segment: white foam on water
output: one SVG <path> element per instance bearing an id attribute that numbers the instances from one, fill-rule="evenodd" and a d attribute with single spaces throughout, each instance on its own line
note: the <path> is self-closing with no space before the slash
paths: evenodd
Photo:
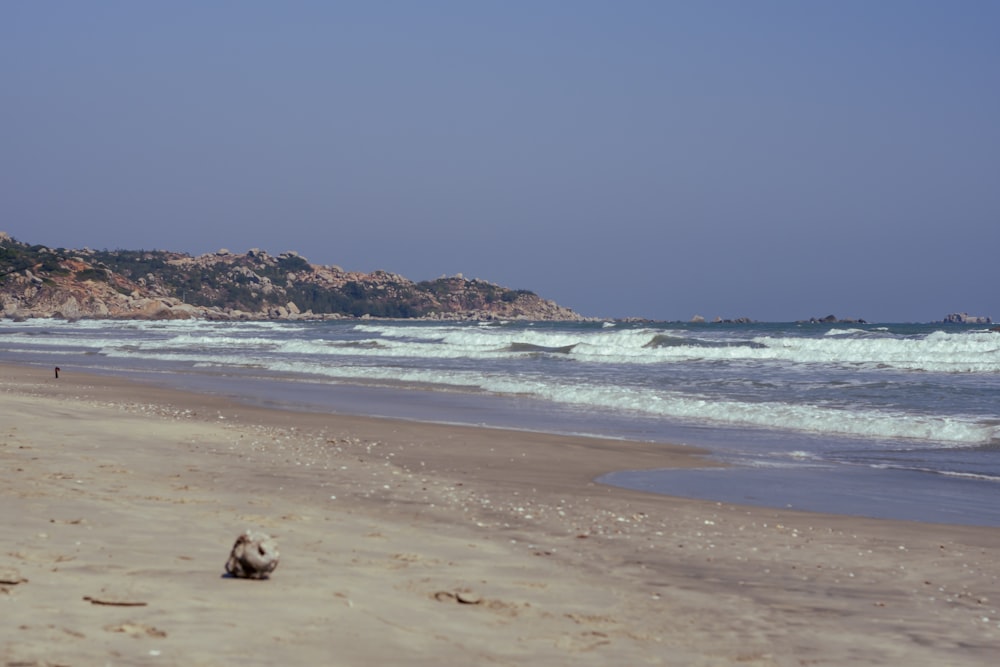
<path id="1" fill-rule="evenodd" d="M 506 396 L 527 396 L 568 405 L 725 426 L 753 427 L 872 439 L 904 439 L 934 443 L 940 446 L 976 446 L 989 443 L 1000 437 L 1000 427 L 994 424 L 984 424 L 974 418 L 923 416 L 853 408 L 849 410 L 801 404 L 737 401 L 665 391 L 658 392 L 639 388 L 566 383 L 546 378 L 520 378 L 469 371 L 450 371 L 385 367 L 359 367 L 329 366 L 311 369 L 317 374 L 346 380 L 398 382 L 447 386 L 484 391 Z M 278 372 L 294 372 L 302 370 L 290 364 L 272 363 L 266 367 Z"/>
<path id="2" fill-rule="evenodd" d="M 216 323 L 191 320 L 160 322 L 86 321 L 70 323 L 35 321 L 0 330 L 0 347 L 7 349 L 81 349 L 118 360 L 148 360 L 207 367 L 257 368 L 275 373 L 315 375 L 347 382 L 377 382 L 426 384 L 512 396 L 525 396 L 577 407 L 721 426 L 753 427 L 878 440 L 913 440 L 943 447 L 984 445 L 1000 440 L 1000 426 L 982 416 L 926 414 L 872 407 L 862 401 L 836 406 L 810 402 L 807 394 L 788 401 L 753 400 L 755 377 L 781 381 L 771 368 L 871 370 L 864 378 L 848 373 L 840 386 L 810 372 L 797 387 L 812 388 L 807 379 L 817 377 L 816 387 L 834 391 L 881 382 L 883 368 L 899 372 L 980 374 L 988 380 L 1000 372 L 1000 335 L 987 331 L 943 331 L 903 336 L 885 330 L 837 329 L 814 335 L 760 335 L 760 330 L 598 327 L 442 324 L 383 322 L 334 325 L 268 322 Z M 764 374 L 728 377 L 725 391 L 714 395 L 700 393 L 697 384 L 680 391 L 651 382 L 620 382 L 621 373 L 642 372 L 643 365 L 658 364 L 668 370 L 671 364 L 705 361 L 756 365 Z M 585 370 L 574 377 L 561 371 L 525 372 L 524 362 L 539 357 L 565 360 Z M 498 365 L 453 364 L 450 360 L 512 362 Z"/>
<path id="3" fill-rule="evenodd" d="M 554 349 L 571 347 L 570 358 L 596 363 L 631 363 L 652 364 L 689 361 L 782 362 L 807 365 L 830 364 L 842 367 L 888 368 L 910 371 L 962 373 L 1000 373 L 1000 336 L 990 331 L 937 332 L 916 336 L 901 336 L 882 331 L 868 331 L 857 329 L 835 329 L 821 336 L 756 336 L 749 340 L 680 330 L 638 328 L 556 331 L 539 328 L 476 328 L 456 326 L 412 327 L 361 325 L 356 328 L 395 342 L 390 353 L 396 356 L 480 357 L 512 354 L 510 347 L 517 344 Z"/>

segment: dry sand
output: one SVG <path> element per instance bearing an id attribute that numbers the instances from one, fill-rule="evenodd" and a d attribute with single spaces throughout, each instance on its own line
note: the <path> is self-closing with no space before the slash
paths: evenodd
<path id="1" fill-rule="evenodd" d="M 0 657 L 5 665 L 933 665 L 988 665 L 1000 655 L 1000 530 L 851 518 L 735 506 L 632 492 L 594 484 L 595 475 L 614 470 L 703 464 L 696 452 L 682 447 L 257 409 L 216 399 L 65 371 L 58 380 L 38 368 L 0 366 L 0 466 L 3 518 L 0 546 Z M 245 527 L 275 534 L 283 557 L 271 579 L 259 581 L 223 577 L 229 548 Z"/>

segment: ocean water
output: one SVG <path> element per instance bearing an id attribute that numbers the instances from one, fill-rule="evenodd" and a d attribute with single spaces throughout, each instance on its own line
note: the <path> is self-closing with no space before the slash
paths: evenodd
<path id="1" fill-rule="evenodd" d="M 689 471 L 614 471 L 602 482 L 661 493 L 768 506 L 929 521 L 1000 526 L 1000 334 L 981 327 L 936 324 L 842 325 L 819 324 L 461 323 L 378 321 L 221 323 L 197 321 L 134 322 L 29 320 L 0 322 L 0 360 L 123 375 L 174 387 L 217 393 L 260 405 L 593 435 L 701 446 L 732 467 Z"/>

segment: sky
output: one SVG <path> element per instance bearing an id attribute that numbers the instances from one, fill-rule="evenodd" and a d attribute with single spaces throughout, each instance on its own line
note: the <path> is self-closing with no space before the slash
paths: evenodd
<path id="1" fill-rule="evenodd" d="M 533 0 L 307 1 L 209 0 L 2 0 L 0 9 L 0 229 L 26 243 L 68 248 L 177 250 L 195 255 L 219 250 L 297 251 L 312 262 L 357 271 L 387 270 L 417 281 L 458 274 L 534 292 L 587 316 L 688 320 L 694 316 L 789 321 L 831 315 L 880 322 L 935 321 L 954 311 L 1000 318 L 1000 3 L 993 0 Z"/>

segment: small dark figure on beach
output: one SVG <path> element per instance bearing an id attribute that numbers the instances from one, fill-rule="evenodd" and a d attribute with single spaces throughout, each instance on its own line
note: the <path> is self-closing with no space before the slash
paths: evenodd
<path id="1" fill-rule="evenodd" d="M 59 373 L 61 369 L 57 366 L 54 370 L 55 374 L 55 378 L 58 379 L 59 377 Z"/>

